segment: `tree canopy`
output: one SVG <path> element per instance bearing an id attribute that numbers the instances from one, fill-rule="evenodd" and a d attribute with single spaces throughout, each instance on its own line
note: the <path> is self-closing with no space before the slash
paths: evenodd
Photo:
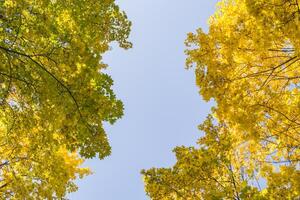
<path id="1" fill-rule="evenodd" d="M 199 127 L 206 134 L 198 141 L 199 147 L 176 147 L 177 163 L 171 168 L 143 170 L 146 192 L 153 199 L 295 199 L 300 198 L 300 122 L 299 118 L 300 108 L 300 13 L 298 0 L 261 0 L 257 1 L 245 0 L 221 0 L 218 5 L 216 13 L 210 18 L 208 34 L 198 28 L 197 33 L 189 33 L 187 40 L 187 68 L 195 67 L 196 81 L 200 89 L 200 93 L 205 100 L 214 100 L 216 104 L 207 120 Z"/>
<path id="2" fill-rule="evenodd" d="M 110 49 L 109 44 L 114 41 L 118 42 L 121 47 L 126 49 L 131 47 L 131 43 L 127 41 L 131 24 L 126 15 L 112 0 L 68 0 L 64 1 L 52 0 L 0 0 L 0 130 L 0 199 L 62 199 L 69 192 L 76 191 L 76 185 L 72 182 L 77 176 L 81 177 L 90 173 L 88 169 L 80 166 L 84 159 L 97 156 L 101 159 L 110 154 L 110 148 L 106 134 L 103 128 L 103 122 L 113 123 L 123 115 L 123 106 L 121 101 L 117 99 L 111 88 L 113 82 L 110 76 L 101 71 L 107 67 L 101 60 L 103 53 Z"/>

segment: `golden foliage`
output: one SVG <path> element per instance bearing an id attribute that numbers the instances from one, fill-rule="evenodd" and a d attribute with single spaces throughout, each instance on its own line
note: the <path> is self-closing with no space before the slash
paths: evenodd
<path id="1" fill-rule="evenodd" d="M 89 173 L 88 169 L 79 167 L 85 158 L 91 158 L 97 156 L 101 159 L 110 154 L 110 147 L 102 123 L 107 122 L 113 123 L 123 115 L 123 106 L 121 101 L 116 98 L 111 88 L 113 80 L 101 70 L 107 66 L 101 62 L 101 55 L 109 49 L 109 43 L 116 40 L 122 48 L 130 48 L 131 44 L 127 40 L 131 25 L 126 16 L 112 0 L 68 0 L 64 1 L 52 0 L 1 0 L 0 5 L 0 127 L 0 199 L 61 199 L 69 192 L 75 191 L 76 187 L 73 181 L 77 176 L 81 177 Z"/>
<path id="2" fill-rule="evenodd" d="M 209 22 L 209 33 L 204 33 L 200 28 L 196 34 L 189 33 L 186 43 L 188 47 L 187 54 L 187 67 L 195 67 L 197 82 L 201 94 L 206 101 L 213 99 L 217 104 L 212 110 L 212 115 L 200 127 L 206 135 L 199 140 L 200 148 L 176 148 L 177 162 L 171 169 L 153 169 L 143 172 L 148 195 L 153 199 L 295 199 L 300 198 L 300 116 L 300 23 L 300 6 L 297 0 L 260 0 L 256 1 L 248 0 L 223 0 L 218 5 L 218 9 Z"/>

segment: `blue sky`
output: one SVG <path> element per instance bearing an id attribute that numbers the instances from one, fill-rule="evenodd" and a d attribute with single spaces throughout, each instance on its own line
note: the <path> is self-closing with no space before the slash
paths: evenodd
<path id="1" fill-rule="evenodd" d="M 133 24 L 130 40 L 134 43 L 134 48 L 126 51 L 115 47 L 104 56 L 105 63 L 109 64 L 109 68 L 106 72 L 112 76 L 115 82 L 114 89 L 117 95 L 125 105 L 125 116 L 115 124 L 106 128 L 112 148 L 112 155 L 104 160 L 95 159 L 87 161 L 86 165 L 91 167 L 95 173 L 78 182 L 79 188 L 78 192 L 70 195 L 68 199 L 75 200 L 141 200 L 148 199 L 144 191 L 140 170 L 155 167 L 166 167 L 171 166 L 176 162 L 172 149 L 176 146 L 186 145 L 187 146 L 193 145 L 201 135 L 196 126 L 201 123 L 210 110 L 211 104 L 204 102 L 198 94 L 193 70 L 185 70 L 184 41 L 188 32 L 194 32 L 199 26 L 207 31 L 207 20 L 214 11 L 216 0 L 124 0 L 117 3 L 127 14 Z"/>

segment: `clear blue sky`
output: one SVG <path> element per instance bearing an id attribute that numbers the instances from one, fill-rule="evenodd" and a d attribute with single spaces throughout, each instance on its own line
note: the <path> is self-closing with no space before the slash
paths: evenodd
<path id="1" fill-rule="evenodd" d="M 203 102 L 195 85 L 194 70 L 185 70 L 184 41 L 188 32 L 194 32 L 199 26 L 207 31 L 207 20 L 214 10 L 217 0 L 121 0 L 117 2 L 127 14 L 133 24 L 132 28 L 131 39 L 134 45 L 133 49 L 126 51 L 115 47 L 104 56 L 104 60 L 110 67 L 107 71 L 115 80 L 114 89 L 117 95 L 125 104 L 125 116 L 115 124 L 106 128 L 112 147 L 112 155 L 104 160 L 88 160 L 86 165 L 91 167 L 95 173 L 78 182 L 79 188 L 78 192 L 70 195 L 68 199 L 75 200 L 143 200 L 148 198 L 145 194 L 140 170 L 155 167 L 166 167 L 171 166 L 176 162 L 172 149 L 179 145 L 194 145 L 201 134 L 197 129 L 197 125 L 201 123 L 210 110 L 210 104 Z"/>

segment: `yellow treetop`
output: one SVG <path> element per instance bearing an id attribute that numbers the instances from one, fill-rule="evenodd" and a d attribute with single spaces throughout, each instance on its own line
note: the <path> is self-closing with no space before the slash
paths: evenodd
<path id="1" fill-rule="evenodd" d="M 123 106 L 121 101 L 117 99 L 111 88 L 113 81 L 108 75 L 101 71 L 107 66 L 101 61 L 103 53 L 109 50 L 109 42 L 116 41 L 122 47 L 126 49 L 131 47 L 131 43 L 127 41 L 131 25 L 126 16 L 112 0 L 11 0 L 2 0 L 0 4 L 0 126 L 0 199 L 61 199 L 69 192 L 76 191 L 76 186 L 72 181 L 78 176 L 82 177 L 90 172 L 86 168 L 79 168 L 84 158 L 92 158 L 97 156 L 101 159 L 110 154 L 110 147 L 103 126 L 103 122 L 113 123 L 123 115 Z"/>
<path id="2" fill-rule="evenodd" d="M 300 6 L 297 0 L 288 1 L 284 0 L 224 0 L 219 2 L 216 13 L 209 19 L 209 33 L 204 33 L 200 28 L 195 34 L 189 33 L 186 43 L 188 47 L 187 54 L 187 67 L 195 67 L 197 82 L 201 94 L 206 101 L 213 99 L 217 105 L 212 109 L 212 116 L 201 127 L 206 135 L 199 140 L 200 148 L 186 148 L 180 149 L 176 165 L 170 169 L 154 169 L 144 172 L 147 192 L 152 199 L 207 199 L 295 199 L 300 198 L 300 173 L 299 169 L 300 159 L 300 72 Z"/>

